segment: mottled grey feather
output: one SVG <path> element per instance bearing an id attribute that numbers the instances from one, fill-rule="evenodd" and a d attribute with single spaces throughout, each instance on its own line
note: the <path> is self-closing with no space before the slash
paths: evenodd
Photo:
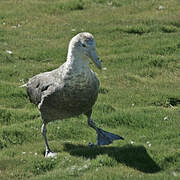
<path id="1" fill-rule="evenodd" d="M 106 145 L 111 143 L 115 140 L 124 138 L 117 135 L 104 131 L 96 126 L 91 118 L 92 108 L 98 96 L 99 85 L 99 81 L 96 76 L 94 72 L 90 69 L 89 64 L 89 58 L 101 70 L 101 61 L 96 53 L 94 37 L 89 33 L 85 32 L 84 33 L 80 33 L 73 37 L 69 44 L 67 59 L 65 63 L 57 69 L 49 72 L 42 73 L 31 78 L 26 85 L 20 87 L 27 87 L 27 91 L 30 101 L 38 106 L 43 120 L 43 124 L 41 130 L 44 140 L 46 149 L 45 152 L 45 157 L 53 157 L 57 154 L 52 152 L 48 144 L 46 133 L 46 126 L 48 122 L 55 120 L 59 120 L 79 115 L 83 113 L 88 117 L 88 125 L 94 129 L 98 135 L 98 141 L 97 145 Z"/>
<path id="2" fill-rule="evenodd" d="M 41 113 L 42 118 L 44 122 L 48 122 L 54 120 L 59 120 L 79 115 L 83 113 L 86 114 L 92 110 L 92 107 L 97 99 L 99 86 L 99 81 L 96 77 L 94 72 L 90 69 L 89 64 L 89 58 L 93 60 L 97 64 L 98 68 L 101 68 L 100 62 L 95 50 L 95 42 L 93 36 L 89 33 L 81 33 L 72 38 L 70 42 L 68 52 L 67 61 L 61 66 L 59 68 L 52 71 L 39 74 L 33 77 L 28 81 L 27 85 L 27 93 L 31 102 L 37 105 Z"/>
<path id="3" fill-rule="evenodd" d="M 55 70 L 54 71 L 42 73 L 31 78 L 27 84 L 27 91 L 29 98 L 31 102 L 37 105 L 41 113 L 43 120 L 47 122 L 54 120 L 58 120 L 75 116 L 79 115 L 83 113 L 90 111 L 96 100 L 98 95 L 99 82 L 95 75 L 91 70 L 89 71 L 90 77 L 88 80 L 83 71 L 81 74 L 70 73 L 64 78 L 62 77 L 64 68 L 64 65 Z"/>

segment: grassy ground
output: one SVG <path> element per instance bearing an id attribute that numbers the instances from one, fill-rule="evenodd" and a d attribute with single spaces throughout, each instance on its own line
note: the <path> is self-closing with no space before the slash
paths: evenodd
<path id="1" fill-rule="evenodd" d="M 134 179 L 180 179 L 180 127 L 179 122 L 180 110 L 180 0 L 110 0 L 4 0 L 0 0 L 0 7 L 0 179 L 4 180 L 9 179 L 69 179 Z M 97 44 L 97 51 L 103 62 L 103 70 L 99 71 L 92 65 L 92 69 L 96 72 L 100 80 L 101 84 L 98 100 L 94 108 L 93 117 L 97 125 L 109 131 L 120 134 L 125 140 L 115 142 L 111 145 L 100 148 L 96 147 L 92 148 L 87 147 L 88 142 L 95 142 L 96 136 L 95 131 L 88 127 L 86 117 L 82 115 L 80 117 L 52 123 L 48 125 L 48 139 L 53 150 L 58 152 L 58 157 L 51 159 L 43 158 L 44 144 L 40 133 L 41 121 L 39 113 L 35 106 L 29 103 L 25 89 L 17 87 L 36 74 L 54 69 L 61 65 L 65 60 L 69 41 L 74 35 L 83 31 L 91 32 L 95 37 Z"/>

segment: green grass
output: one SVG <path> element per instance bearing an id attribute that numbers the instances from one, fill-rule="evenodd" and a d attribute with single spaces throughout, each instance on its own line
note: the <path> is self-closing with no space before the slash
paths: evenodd
<path id="1" fill-rule="evenodd" d="M 54 179 L 103 179 L 156 179 L 180 179 L 180 128 L 179 124 L 180 110 L 180 19 L 180 0 L 161 0 L 157 1 L 135 0 L 53 0 L 7 0 L 0 2 L 0 125 L 0 179 L 4 180 L 9 179 Z M 66 59 L 69 40 L 76 34 L 83 31 L 91 32 L 95 36 L 98 53 L 102 60 L 103 70 L 99 71 L 91 64 L 92 69 L 96 72 L 101 84 L 98 99 L 93 110 L 93 118 L 97 125 L 108 131 L 119 134 L 124 137 L 125 141 L 117 141 L 108 146 L 88 148 L 87 143 L 96 141 L 96 135 L 93 129 L 88 127 L 86 117 L 82 115 L 79 117 L 51 123 L 47 126 L 49 143 L 53 150 L 58 152 L 58 157 L 51 159 L 44 159 L 44 143 L 40 132 L 41 124 L 40 114 L 35 106 L 28 101 L 25 89 L 19 87 L 31 77 L 36 74 L 54 69 L 61 65 Z M 8 55 L 7 50 L 13 53 Z"/>

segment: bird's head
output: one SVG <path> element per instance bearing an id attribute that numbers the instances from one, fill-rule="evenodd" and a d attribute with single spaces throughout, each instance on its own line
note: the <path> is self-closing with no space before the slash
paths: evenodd
<path id="1" fill-rule="evenodd" d="M 69 47 L 73 49 L 77 52 L 83 56 L 85 56 L 91 59 L 96 66 L 100 69 L 101 69 L 101 62 L 96 52 L 96 46 L 95 41 L 93 35 L 87 32 L 84 32 L 80 33 L 73 37 L 70 43 L 70 46 Z"/>

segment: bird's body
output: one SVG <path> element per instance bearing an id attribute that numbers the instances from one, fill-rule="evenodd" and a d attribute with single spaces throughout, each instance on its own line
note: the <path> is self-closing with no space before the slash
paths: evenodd
<path id="1" fill-rule="evenodd" d="M 45 157 L 51 157 L 55 155 L 50 149 L 48 143 L 46 135 L 46 125 L 51 121 L 57 120 L 61 120 L 67 118 L 84 114 L 88 117 L 88 125 L 96 130 L 98 137 L 98 145 L 103 145 L 112 143 L 113 140 L 118 139 L 122 139 L 120 136 L 109 133 L 101 129 L 96 127 L 95 124 L 91 118 L 92 108 L 95 103 L 98 96 L 99 85 L 99 81 L 96 76 L 94 72 L 90 69 L 89 62 L 89 57 L 100 70 L 101 68 L 101 63 L 96 53 L 94 37 L 89 33 L 84 33 L 80 33 L 74 37 L 72 39 L 69 44 L 67 59 L 65 63 L 58 68 L 49 72 L 45 72 L 37 75 L 29 79 L 28 83 L 26 85 L 27 89 L 27 93 L 31 102 L 37 105 L 42 117 L 43 122 L 42 129 L 42 133 L 44 138 L 46 149 Z"/>
<path id="2" fill-rule="evenodd" d="M 97 98 L 98 94 L 99 85 L 99 81 L 93 71 L 88 67 L 80 71 L 74 71 L 73 67 L 70 66 L 67 70 L 66 67 L 66 63 L 65 63 L 57 69 L 49 72 L 42 73 L 31 78 L 27 84 L 27 92 L 31 101 L 32 102 L 37 105 L 40 111 L 44 121 L 48 122 L 55 120 L 59 120 L 79 115 L 83 113 L 86 113 L 91 110 Z"/>

